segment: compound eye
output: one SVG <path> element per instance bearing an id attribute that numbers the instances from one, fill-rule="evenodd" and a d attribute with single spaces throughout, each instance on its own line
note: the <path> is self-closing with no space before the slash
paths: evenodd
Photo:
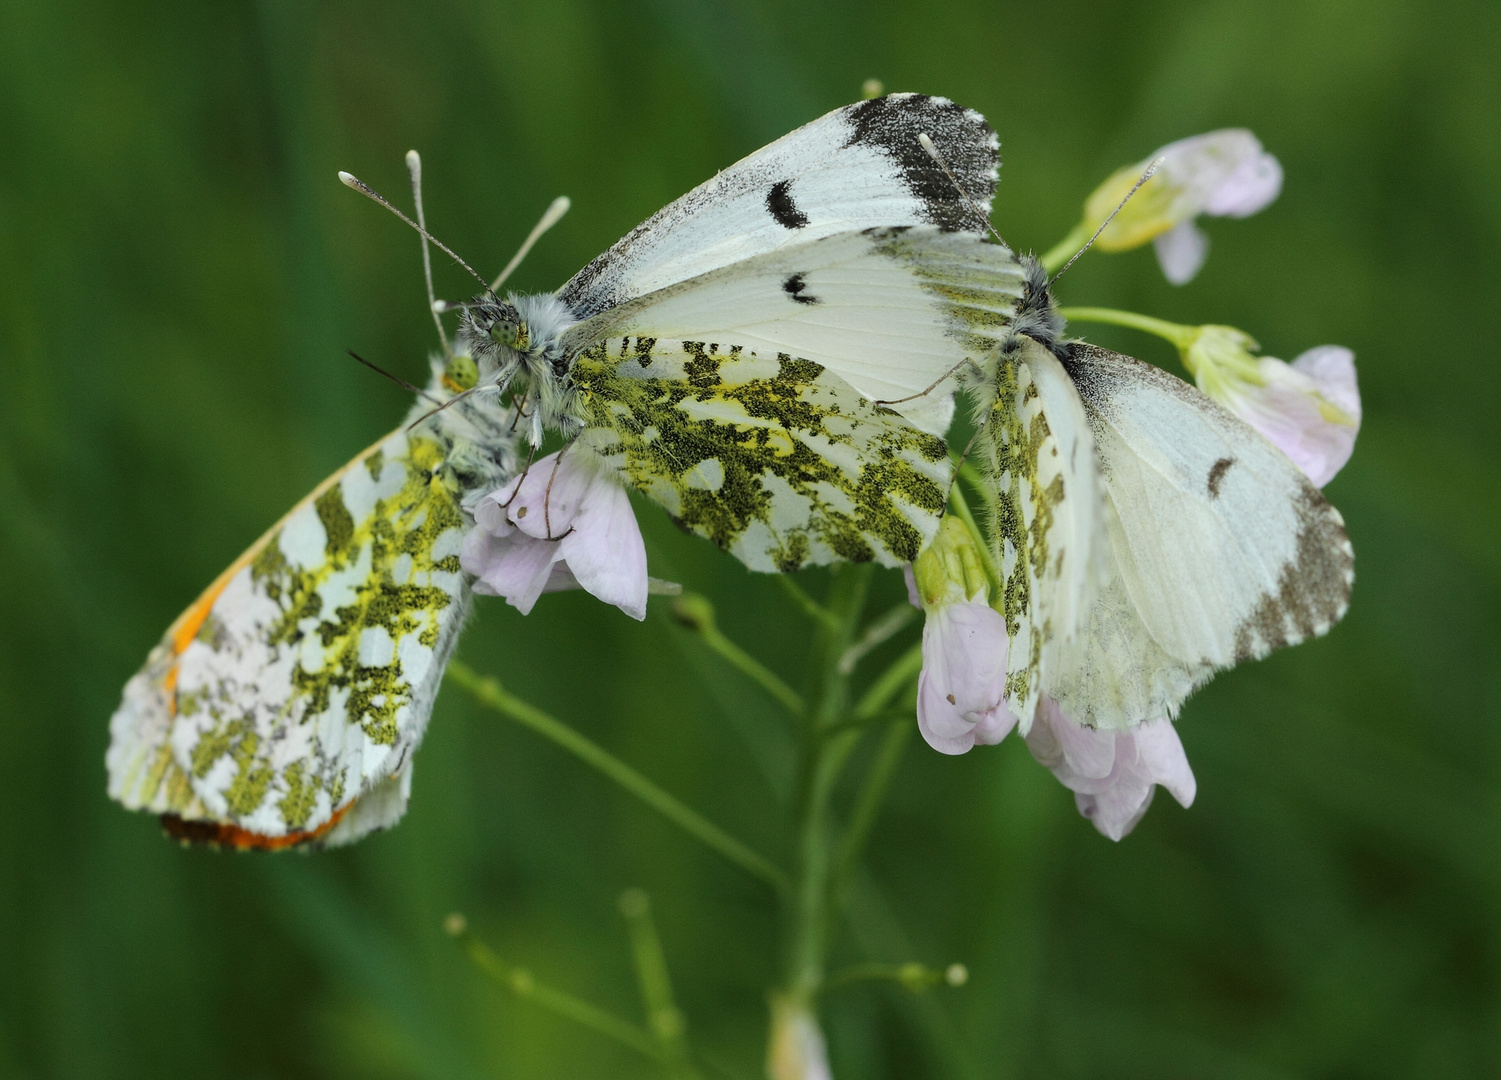
<path id="1" fill-rule="evenodd" d="M 498 344 L 509 347 L 514 346 L 518 336 L 517 332 L 519 327 L 517 322 L 505 317 L 501 317 L 491 324 L 489 331 L 489 337 Z"/>

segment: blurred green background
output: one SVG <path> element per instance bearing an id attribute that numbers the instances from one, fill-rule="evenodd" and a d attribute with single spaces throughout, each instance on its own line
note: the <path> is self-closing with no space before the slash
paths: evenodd
<path id="1" fill-rule="evenodd" d="M 1491 0 L 1338 0 L 932 3 L 709 0 L 207 4 L 20 0 L 0 6 L 0 1058 L 0 1077 L 556 1077 L 653 1075 L 637 1058 L 484 982 L 439 927 L 456 908 L 511 962 L 634 1019 L 640 1014 L 617 895 L 628 885 L 650 890 L 694 1044 L 733 1077 L 758 1077 L 777 929 L 766 890 L 552 747 L 448 690 L 439 701 L 405 823 L 346 852 L 258 857 L 180 849 L 104 797 L 105 727 L 122 685 L 175 614 L 269 522 L 403 414 L 403 394 L 343 357 L 346 346 L 415 380 L 433 343 L 414 236 L 333 178 L 344 167 L 404 201 L 406 149 L 424 152 L 430 225 L 484 271 L 495 272 L 557 193 L 575 206 L 514 279 L 519 288 L 552 288 L 645 215 L 763 142 L 857 96 L 863 79 L 950 96 L 987 114 L 1004 142 L 996 224 L 1016 247 L 1051 247 L 1105 173 L 1177 137 L 1220 126 L 1249 125 L 1286 166 L 1285 194 L 1256 219 L 1208 222 L 1215 248 L 1201 277 L 1183 290 L 1165 285 L 1149 251 L 1085 258 L 1063 283 L 1061 300 L 1241 326 L 1284 359 L 1325 341 L 1356 350 L 1367 416 L 1353 462 L 1330 487 L 1358 551 L 1354 608 L 1330 637 L 1222 676 L 1186 706 L 1179 728 L 1200 785 L 1190 812 L 1163 797 L 1123 844 L 1102 840 L 1017 739 L 952 760 L 910 744 L 837 956 L 969 964 L 970 985 L 917 998 L 887 986 L 844 990 L 826 1010 L 836 1074 L 842 1077 L 1457 1077 L 1501 1074 L 1501 618 L 1501 364 L 1501 9 Z M 774 705 L 654 609 L 642 626 L 578 593 L 546 597 L 531 618 L 482 602 L 459 655 L 601 742 L 762 850 L 785 862 L 790 731 Z M 642 504 L 653 571 L 710 595 L 729 633 L 797 684 L 810 634 L 776 585 L 678 532 Z M 1179 370 L 1162 342 L 1091 327 L 1091 338 Z M 899 601 L 900 578 L 884 574 L 872 611 Z M 440 295 L 469 291 L 459 271 L 443 265 Z"/>

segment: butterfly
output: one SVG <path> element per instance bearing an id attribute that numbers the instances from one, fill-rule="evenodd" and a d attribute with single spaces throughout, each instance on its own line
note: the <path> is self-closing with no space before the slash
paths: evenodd
<path id="1" fill-rule="evenodd" d="M 900 93 L 839 108 L 745 158 L 649 218 L 553 293 L 501 297 L 489 288 L 465 305 L 453 358 L 440 361 L 407 426 L 365 451 L 306 498 L 243 555 L 176 621 L 128 686 L 110 725 L 109 794 L 128 807 L 159 813 L 171 836 L 246 849 L 345 843 L 397 821 L 409 801 L 412 763 L 472 591 L 456 557 L 475 502 L 517 472 L 519 455 L 554 429 L 606 462 L 691 531 L 712 539 L 755 570 L 784 571 L 837 560 L 909 562 L 938 528 L 953 471 L 943 436 L 952 415 L 956 372 L 997 348 L 1023 295 L 1023 268 L 1009 249 L 983 239 L 997 178 L 998 140 L 980 115 L 942 98 Z M 921 146 L 920 134 L 942 153 L 944 169 Z"/>
<path id="2" fill-rule="evenodd" d="M 1216 671 L 1327 632 L 1347 612 L 1353 579 L 1353 552 L 1340 514 L 1292 461 L 1243 420 L 1165 370 L 1065 336 L 1047 277 L 1034 260 L 1022 258 L 1027 283 L 1008 338 L 968 379 L 976 395 L 977 446 L 1009 639 L 1005 702 L 1025 733 L 1041 696 L 1053 698 L 1072 718 L 1092 728 L 1123 729 L 1176 713 L 1185 698 Z"/>

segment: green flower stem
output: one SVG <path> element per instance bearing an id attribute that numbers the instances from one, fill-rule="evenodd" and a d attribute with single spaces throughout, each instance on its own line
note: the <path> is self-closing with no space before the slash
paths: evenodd
<path id="1" fill-rule="evenodd" d="M 579 998 L 537 982 L 527 970 L 507 964 L 491 949 L 469 932 L 463 931 L 459 935 L 461 945 L 477 967 L 515 995 L 627 1046 L 656 1061 L 667 1062 L 657 1040 L 639 1027 Z"/>
<path id="2" fill-rule="evenodd" d="M 916 678 L 922 667 L 922 655 L 920 642 L 913 645 L 876 680 L 853 709 L 851 719 L 863 723 L 875 719 L 906 686 Z"/>
<path id="3" fill-rule="evenodd" d="M 647 1012 L 650 1028 L 657 1041 L 661 1056 L 667 1065 L 667 1075 L 678 1080 L 697 1080 L 698 1074 L 689 1063 L 690 1056 L 683 1013 L 675 1003 L 665 957 L 651 912 L 649 897 L 642 889 L 631 889 L 623 893 L 619 902 L 620 909 L 627 922 L 642 1000 Z"/>
<path id="4" fill-rule="evenodd" d="M 840 659 L 839 670 L 842 675 L 850 676 L 864 657 L 894 636 L 918 616 L 919 611 L 904 599 L 885 614 L 869 624 L 857 642 L 850 647 Z"/>
<path id="5" fill-rule="evenodd" d="M 453 659 L 446 669 L 449 679 L 467 691 L 481 704 L 538 733 L 594 768 L 733 863 L 779 890 L 785 890 L 790 886 L 787 874 L 763 856 L 715 825 L 598 745 L 570 727 L 504 690 L 495 678 L 480 676 L 465 664 Z"/>
<path id="6" fill-rule="evenodd" d="M 891 724 L 886 731 L 875 760 L 864 778 L 839 849 L 831 882 L 831 910 L 842 910 L 851 878 L 860 854 L 863 849 L 915 725 L 909 712 L 905 722 Z"/>
<path id="7" fill-rule="evenodd" d="M 861 982 L 886 981 L 898 983 L 913 993 L 919 993 L 943 983 L 960 984 L 967 979 L 967 972 L 958 964 L 945 971 L 941 971 L 916 962 L 902 964 L 872 962 L 848 966 L 830 975 L 824 988 L 831 991 Z M 955 971 L 964 971 L 963 977 L 956 978 Z"/>
<path id="8" fill-rule="evenodd" d="M 718 629 L 712 604 L 702 595 L 685 592 L 673 602 L 673 616 L 684 626 L 697 632 L 707 645 L 737 669 L 757 683 L 794 715 L 800 717 L 806 714 L 806 705 L 802 697 L 775 674 L 726 636 Z"/>
<path id="9" fill-rule="evenodd" d="M 1121 326 L 1141 330 L 1163 338 L 1173 344 L 1181 351 L 1189 347 L 1198 333 L 1198 328 L 1173 323 L 1152 317 L 1115 309 L 1090 307 L 1059 307 L 1059 313 L 1069 321 L 1095 322 Z"/>
<path id="10" fill-rule="evenodd" d="M 959 484 L 954 482 L 951 486 L 949 501 L 951 506 L 970 531 L 989 580 L 992 598 L 1003 595 L 1003 580 L 986 533 L 980 529 Z M 983 480 L 978 471 L 971 463 L 965 462 L 959 466 L 958 475 L 978 491 L 982 489 Z"/>
<path id="11" fill-rule="evenodd" d="M 1093 228 L 1089 222 L 1081 220 L 1066 237 L 1041 257 L 1040 261 L 1044 269 L 1050 274 L 1054 273 L 1059 269 L 1091 239 Z"/>
<path id="12" fill-rule="evenodd" d="M 798 862 L 790 909 L 785 994 L 795 1004 L 810 1008 L 822 982 L 830 924 L 828 905 L 832 869 L 829 804 L 836 781 L 860 737 L 860 730 L 833 730 L 846 716 L 849 678 L 840 672 L 840 660 L 852 644 L 865 603 L 872 567 L 867 564 L 836 566 L 827 607 L 838 622 L 821 628 L 815 643 L 815 689 L 805 721 L 797 807 Z"/>
<path id="13" fill-rule="evenodd" d="M 831 612 L 812 598 L 786 574 L 776 574 L 775 579 L 783 590 L 804 613 L 808 617 L 817 624 L 825 628 L 835 628 L 835 618 Z"/>

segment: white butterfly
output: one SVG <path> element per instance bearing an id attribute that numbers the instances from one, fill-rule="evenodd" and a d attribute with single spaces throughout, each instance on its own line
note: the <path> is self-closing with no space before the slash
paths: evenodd
<path id="1" fill-rule="evenodd" d="M 944 509 L 952 468 L 941 436 L 952 413 L 952 373 L 1002 341 L 1023 288 L 1021 266 L 1007 248 L 981 241 L 997 176 L 997 139 L 979 115 L 940 98 L 898 94 L 838 109 L 744 159 L 650 218 L 556 292 L 533 297 L 483 295 L 466 307 L 457 356 L 436 368 L 426 396 L 452 404 L 382 441 L 323 484 L 222 576 L 177 622 L 129 685 L 111 724 L 109 793 L 127 806 L 162 813 L 173 835 L 248 848 L 346 842 L 397 820 L 406 806 L 413 760 L 472 588 L 456 557 L 472 504 L 516 470 L 513 430 L 524 413 L 533 449 L 554 426 L 603 458 L 690 528 L 718 542 L 755 569 L 782 570 L 839 559 L 909 562 L 933 534 Z M 951 181 L 918 143 L 927 133 L 955 176 Z"/>
<path id="2" fill-rule="evenodd" d="M 980 379 L 978 457 L 989 476 L 994 544 L 1003 582 L 1002 606 L 1010 638 L 1005 701 L 1026 732 L 1040 696 L 1052 697 L 1076 720 L 1095 728 L 1122 729 L 1176 713 L 1184 698 L 1217 670 L 1326 632 L 1348 609 L 1354 558 L 1340 515 L 1293 462 L 1255 430 L 1192 386 L 1158 368 L 1084 343 L 1065 341 L 1044 272 L 1029 261 L 1026 292 L 1012 338 L 989 360 Z"/>

